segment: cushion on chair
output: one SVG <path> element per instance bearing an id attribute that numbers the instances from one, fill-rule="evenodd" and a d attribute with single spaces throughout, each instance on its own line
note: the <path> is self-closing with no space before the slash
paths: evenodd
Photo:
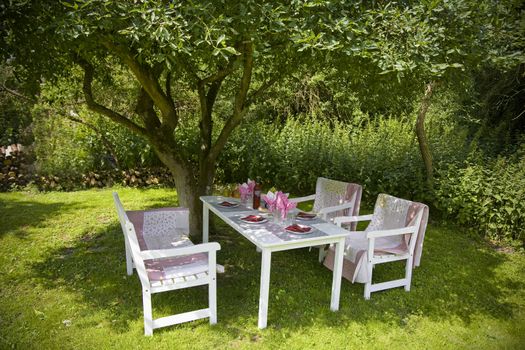
<path id="1" fill-rule="evenodd" d="M 138 242 L 141 250 L 150 250 L 167 249 L 194 245 L 188 237 L 188 210 L 185 208 L 162 208 L 142 211 L 126 211 L 127 216 L 134 226 Z M 208 259 L 207 254 L 203 253 L 196 254 L 160 259 L 145 260 L 144 262 L 150 281 L 160 281 L 168 279 L 187 276 L 208 271 Z"/>
<path id="2" fill-rule="evenodd" d="M 188 255 L 177 257 L 159 259 L 145 260 L 144 262 L 150 281 L 160 281 L 168 279 L 192 275 L 208 271 L 208 258 L 206 253 L 199 253 L 197 254 Z"/>
<path id="3" fill-rule="evenodd" d="M 184 208 L 164 208 L 158 209 L 139 211 L 126 211 L 127 216 L 134 226 L 139 245 L 141 250 L 163 249 L 193 245 L 187 237 L 188 233 L 188 218 L 187 220 L 188 210 Z"/>
<path id="4" fill-rule="evenodd" d="M 377 199 L 372 220 L 365 231 L 354 232 L 345 239 L 345 256 L 343 268 L 343 277 L 353 282 L 363 283 L 367 281 L 367 271 L 364 263 L 367 258 L 368 240 L 365 234 L 370 231 L 396 229 L 406 227 L 413 225 L 419 210 L 423 210 L 423 214 L 414 251 L 414 258 L 413 267 L 419 266 L 425 231 L 428 219 L 428 207 L 421 203 L 413 202 L 384 194 L 380 194 Z M 401 255 L 409 253 L 408 245 L 409 241 L 409 233 L 403 237 L 402 235 L 376 238 L 375 242 L 374 253 L 375 256 L 392 254 Z M 333 271 L 335 252 L 331 247 L 324 262 L 325 266 Z"/>
<path id="5" fill-rule="evenodd" d="M 316 190 L 315 199 L 313 207 L 313 212 L 318 212 L 323 208 L 335 206 L 343 204 L 351 200 L 354 194 L 356 195 L 356 204 L 351 213 L 348 209 L 328 214 L 327 218 L 329 219 L 337 216 L 358 215 L 360 202 L 361 201 L 362 187 L 356 184 L 343 182 L 325 178 L 319 177 L 316 184 Z M 355 229 L 355 224 L 351 224 L 351 230 Z"/>

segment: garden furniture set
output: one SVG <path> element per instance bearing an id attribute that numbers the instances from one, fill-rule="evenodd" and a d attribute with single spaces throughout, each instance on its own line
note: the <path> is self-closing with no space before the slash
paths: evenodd
<path id="1" fill-rule="evenodd" d="M 410 201 L 383 194 L 378 195 L 373 214 L 358 216 L 362 189 L 360 185 L 321 178 L 317 180 L 315 195 L 293 199 L 289 201 L 301 202 L 314 199 L 313 215 L 299 215 L 295 210 L 293 220 L 302 224 L 276 222 L 275 217 L 244 205 L 233 198 L 220 196 L 200 196 L 203 206 L 203 243 L 194 245 L 189 239 L 189 211 L 183 208 L 168 208 L 140 211 L 125 211 L 116 193 L 114 198 L 125 239 L 127 273 L 131 275 L 134 267 L 142 284 L 145 334 L 150 335 L 157 328 L 207 317 L 212 325 L 217 322 L 216 279 L 217 268 L 222 267 L 216 264 L 216 252 L 221 246 L 217 243 L 209 243 L 209 225 L 210 211 L 254 245 L 261 254 L 261 265 L 258 326 L 262 329 L 267 325 L 271 262 L 272 253 L 281 251 L 309 247 L 320 248 L 319 260 L 332 271 L 332 281 L 330 310 L 338 311 L 342 276 L 352 282 L 365 283 L 364 295 L 367 300 L 372 292 L 403 286 L 406 291 L 410 291 L 412 267 L 419 266 L 428 216 L 428 208 L 425 204 Z M 156 319 L 152 319 L 151 294 L 199 285 L 208 285 L 209 308 Z M 373 265 L 406 259 L 405 277 L 397 280 L 372 284 Z M 357 221 L 370 221 L 365 231 L 356 231 Z"/>

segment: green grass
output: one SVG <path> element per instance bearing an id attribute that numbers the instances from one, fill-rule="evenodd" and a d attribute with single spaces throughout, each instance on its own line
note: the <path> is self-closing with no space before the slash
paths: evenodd
<path id="1" fill-rule="evenodd" d="M 157 330 L 152 337 L 143 337 L 141 290 L 138 276 L 126 276 L 123 238 L 112 202 L 111 190 L 92 190 L 79 192 L 38 194 L 29 192 L 0 193 L 0 349 L 89 349 L 93 348 L 144 349 L 278 348 L 299 349 L 309 348 L 436 349 L 522 349 L 525 343 L 525 258 L 523 254 L 498 252 L 480 240 L 466 235 L 465 229 L 432 222 L 428 228 L 421 266 L 414 271 L 412 291 L 407 293 L 401 288 L 372 294 L 370 301 L 363 300 L 363 285 L 342 281 L 340 312 L 329 311 L 332 273 L 317 263 L 317 252 L 304 249 L 273 254 L 272 263 L 268 328 L 262 331 L 257 328 L 260 256 L 249 242 L 217 221 L 212 240 L 218 241 L 223 248 L 218 253 L 218 262 L 226 266 L 226 273 L 218 276 L 218 325 L 212 326 L 202 320 Z M 154 317 L 207 307 L 207 288 L 200 287 L 153 295 Z M 163 189 L 118 189 L 125 208 L 135 209 L 175 205 L 176 191 Z M 395 278 L 403 274 L 403 265 L 376 267 L 374 278 L 378 280 Z"/>

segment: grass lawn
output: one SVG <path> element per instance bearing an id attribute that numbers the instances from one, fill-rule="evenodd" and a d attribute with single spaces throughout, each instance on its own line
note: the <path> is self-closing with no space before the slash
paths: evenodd
<path id="1" fill-rule="evenodd" d="M 340 312 L 329 311 L 332 273 L 317 263 L 317 252 L 303 249 L 272 254 L 272 263 L 268 328 L 262 331 L 257 328 L 260 256 L 249 242 L 219 222 L 211 238 L 221 244 L 222 250 L 218 252 L 218 262 L 226 266 L 226 273 L 218 275 L 218 324 L 211 327 L 206 319 L 157 330 L 152 338 L 143 336 L 141 287 L 138 276 L 126 276 L 123 238 L 112 201 L 111 189 L 73 192 L 41 194 L 22 192 L 0 194 L 0 349 L 109 349 L 173 349 L 276 348 L 299 349 L 309 348 L 346 349 L 354 348 L 391 349 L 512 349 L 525 348 L 525 255 L 517 253 L 497 252 L 482 241 L 467 235 L 465 229 L 432 222 L 427 231 L 421 266 L 414 271 L 412 291 L 407 293 L 401 288 L 372 294 L 371 301 L 363 300 L 363 284 L 342 283 Z M 207 290 L 205 286 L 153 295 L 154 317 L 207 307 Z M 159 189 L 140 190 L 127 188 L 118 190 L 126 209 L 140 209 L 173 205 L 176 200 L 175 190 Z M 403 275 L 403 265 L 377 266 L 374 275 L 375 280 L 396 278 Z"/>

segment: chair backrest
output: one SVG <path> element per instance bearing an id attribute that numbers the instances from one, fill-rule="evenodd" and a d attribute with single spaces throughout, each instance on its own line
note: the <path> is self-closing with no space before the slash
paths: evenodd
<path id="1" fill-rule="evenodd" d="M 149 281 L 145 265 L 140 252 L 141 251 L 133 223 L 129 219 L 117 193 L 113 191 L 113 196 L 115 205 L 117 210 L 119 219 L 124 236 L 125 242 L 131 253 L 134 264 L 142 284 L 144 285 L 148 285 Z"/>
<path id="2" fill-rule="evenodd" d="M 413 235 L 405 235 L 404 239 L 410 252 L 414 253 L 414 265 L 419 266 L 422 250 L 424 237 L 428 219 L 428 206 L 422 203 L 410 201 L 385 194 L 379 194 L 375 205 L 372 219 L 365 231 L 385 230 L 402 228 L 412 226 L 417 226 L 417 232 Z M 401 241 L 402 237 L 398 236 L 392 239 Z"/>
<path id="3" fill-rule="evenodd" d="M 135 226 L 137 236 L 139 240 L 139 244 L 142 250 L 163 249 L 170 247 L 175 247 L 176 244 L 182 244 L 189 241 L 189 210 L 186 208 L 173 208 L 164 208 L 141 211 L 136 211 L 128 212 L 128 216 L 130 220 Z"/>
<path id="4" fill-rule="evenodd" d="M 319 177 L 318 178 L 316 184 L 316 191 L 313 209 L 316 213 L 323 208 L 335 206 L 350 202 L 350 201 L 354 202 L 353 207 L 337 212 L 331 213 L 327 216 L 329 219 L 338 216 L 358 215 L 362 191 L 362 186 L 358 184 L 350 183 Z"/>

